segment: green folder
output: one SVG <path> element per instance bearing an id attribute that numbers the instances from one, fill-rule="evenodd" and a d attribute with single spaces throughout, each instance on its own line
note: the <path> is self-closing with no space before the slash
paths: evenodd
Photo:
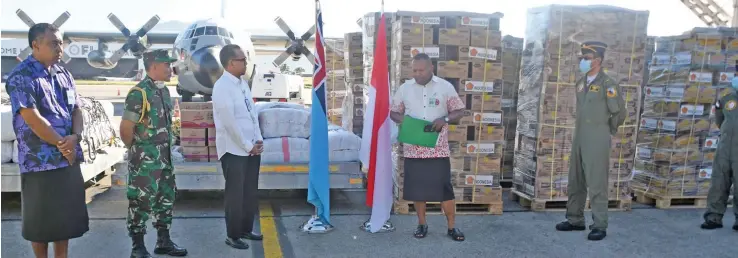
<path id="1" fill-rule="evenodd" d="M 439 133 L 431 129 L 432 123 L 424 120 L 418 119 L 405 115 L 403 120 L 399 127 L 398 141 L 402 143 L 428 147 L 435 147 L 439 136 Z"/>

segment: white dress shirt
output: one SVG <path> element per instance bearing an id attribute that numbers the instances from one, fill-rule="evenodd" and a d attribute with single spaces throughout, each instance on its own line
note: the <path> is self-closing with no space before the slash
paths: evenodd
<path id="1" fill-rule="evenodd" d="M 236 77 L 225 70 L 222 76 L 215 82 L 212 96 L 213 110 L 213 114 L 216 131 L 216 147 L 219 160 L 226 153 L 239 156 L 248 156 L 256 141 L 263 141 L 262 135 L 259 127 L 258 116 L 256 112 L 251 92 L 246 81 Z"/>

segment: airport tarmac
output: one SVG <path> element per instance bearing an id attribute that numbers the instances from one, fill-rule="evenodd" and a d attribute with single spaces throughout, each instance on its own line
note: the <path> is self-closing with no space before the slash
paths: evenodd
<path id="1" fill-rule="evenodd" d="M 189 257 L 439 257 L 691 257 L 738 257 L 738 233 L 730 228 L 735 221 L 730 207 L 724 221 L 725 228 L 707 232 L 699 228 L 704 209 L 678 209 L 662 210 L 634 203 L 632 212 L 610 212 L 608 235 L 604 241 L 594 242 L 585 240 L 588 232 L 555 232 L 554 225 L 564 219 L 564 212 L 532 212 L 509 200 L 506 195 L 503 215 L 457 215 L 457 225 L 466 234 L 466 242 L 455 242 L 445 235 L 445 218 L 441 215 L 428 215 L 429 233 L 425 239 L 415 239 L 412 235 L 416 225 L 416 217 L 412 215 L 393 215 L 391 220 L 397 228 L 396 232 L 371 234 L 360 230 L 359 225 L 369 218 L 370 210 L 364 204 L 365 191 L 335 191 L 331 192 L 332 222 L 337 228 L 328 234 L 308 235 L 297 228 L 311 216 L 314 208 L 306 203 L 306 195 L 304 191 L 260 191 L 261 201 L 258 228 L 265 236 L 264 242 L 251 242 L 250 250 L 236 250 L 224 244 L 225 231 L 222 192 L 183 192 L 176 204 L 172 235 L 175 241 L 189 250 Z M 117 186 L 99 195 L 88 205 L 90 216 L 90 231 L 82 237 L 71 241 L 70 257 L 129 257 L 131 242 L 127 235 L 125 224 L 127 205 L 124 188 Z M 3 194 L 2 213 L 2 249 L 0 254 L 4 257 L 33 257 L 30 244 L 22 239 L 18 196 Z M 84 96 L 113 101 L 119 121 L 125 94 L 131 86 L 89 86 L 80 85 L 77 90 Z M 151 225 L 146 238 L 148 250 L 153 251 L 156 234 Z M 591 214 L 586 212 L 587 220 L 591 224 Z M 178 96 L 170 86 L 173 98 Z"/>

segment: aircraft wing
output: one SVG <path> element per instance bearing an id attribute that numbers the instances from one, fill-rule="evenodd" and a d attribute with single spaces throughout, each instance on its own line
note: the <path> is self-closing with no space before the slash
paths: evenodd
<path id="1" fill-rule="evenodd" d="M 118 42 L 123 43 L 128 39 L 119 32 L 90 32 L 66 31 L 62 30 L 64 38 L 73 41 L 93 41 L 102 40 L 106 42 Z M 177 32 L 155 32 L 153 31 L 146 34 L 148 43 L 151 44 L 173 44 L 179 33 Z M 1 30 L 0 35 L 3 38 L 26 38 L 28 34 L 28 31 L 12 30 Z"/>

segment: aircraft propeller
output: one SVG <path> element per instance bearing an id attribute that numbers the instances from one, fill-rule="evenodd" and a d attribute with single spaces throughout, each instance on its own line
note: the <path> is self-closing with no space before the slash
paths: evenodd
<path id="1" fill-rule="evenodd" d="M 155 15 L 134 34 L 120 21 L 120 19 L 111 12 L 108 16 L 109 21 L 127 38 L 128 38 L 121 48 L 114 52 L 109 61 L 113 63 L 117 63 L 127 51 L 131 50 L 131 53 L 138 58 L 140 58 L 140 54 L 149 46 L 145 39 L 142 40 L 151 29 L 157 25 L 160 20 L 159 16 Z"/>
<path id="2" fill-rule="evenodd" d="M 17 16 L 30 28 L 36 24 L 23 10 L 19 9 L 16 12 Z M 60 15 L 52 24 L 58 28 L 66 22 L 70 17 L 70 13 L 66 11 Z M 28 57 L 32 53 L 32 49 L 30 45 L 22 50 L 16 58 L 21 61 Z M 66 54 L 68 53 L 63 53 L 62 60 L 65 64 L 71 61 L 71 57 Z"/>
<path id="3" fill-rule="evenodd" d="M 298 61 L 302 55 L 306 56 L 311 64 L 315 66 L 315 57 L 305 45 L 305 41 L 309 40 L 312 37 L 316 30 L 316 26 L 314 25 L 306 32 L 298 38 L 296 38 L 294 33 L 281 17 L 277 17 L 275 21 L 280 29 L 286 34 L 289 39 L 287 49 L 282 53 L 273 61 L 273 65 L 277 67 L 286 61 L 286 59 L 291 55 L 294 61 Z"/>

